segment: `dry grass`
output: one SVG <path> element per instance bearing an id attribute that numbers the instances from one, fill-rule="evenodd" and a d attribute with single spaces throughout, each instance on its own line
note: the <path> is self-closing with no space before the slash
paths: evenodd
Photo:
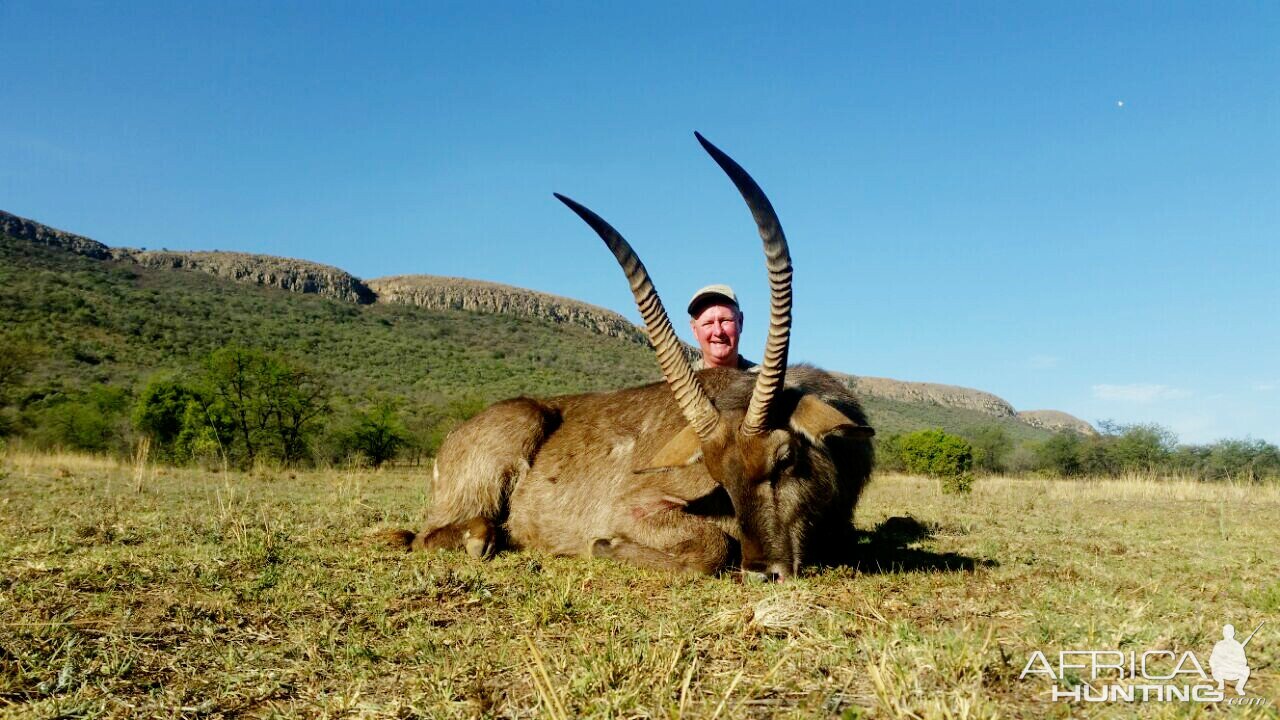
<path id="1" fill-rule="evenodd" d="M 1194 649 L 1205 658 L 1223 620 L 1246 626 L 1270 622 L 1249 649 L 1251 694 L 1280 701 L 1280 558 L 1280 493 L 1275 489 L 1144 480 L 1067 482 L 982 479 L 968 498 L 943 495 L 931 481 L 895 476 L 877 478 L 859 509 L 858 526 L 868 530 L 861 566 L 820 571 L 783 586 L 744 584 L 729 578 L 673 578 L 604 562 L 509 553 L 482 565 L 455 554 L 405 556 L 370 542 L 379 529 L 417 525 L 427 504 L 422 478 L 411 472 L 216 473 L 76 456 L 11 455 L 0 468 L 0 716 L 730 718 L 751 717 L 1069 717 L 1091 711 L 1111 717 L 1179 715 L 1187 708 L 1155 704 L 1090 708 L 1045 701 L 1045 681 L 1017 678 L 1030 652 L 1093 647 Z M 1276 712 L 1270 708 L 1220 708 L 1235 718 Z"/>

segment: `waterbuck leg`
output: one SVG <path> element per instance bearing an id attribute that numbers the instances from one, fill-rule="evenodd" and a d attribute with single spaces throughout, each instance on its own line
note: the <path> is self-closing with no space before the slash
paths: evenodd
<path id="1" fill-rule="evenodd" d="M 641 567 L 666 571 L 716 574 L 730 563 L 734 543 L 728 536 L 712 525 L 699 523 L 700 527 L 690 537 L 663 548 L 654 548 L 625 537 L 604 538 L 595 540 L 589 549 L 592 557 L 612 559 Z"/>
<path id="2" fill-rule="evenodd" d="M 471 556 L 478 559 L 488 559 L 497 550 L 499 543 L 499 531 L 490 521 L 482 517 L 477 517 L 463 522 L 455 523 L 416 535 L 412 541 L 411 550 L 464 550 Z"/>

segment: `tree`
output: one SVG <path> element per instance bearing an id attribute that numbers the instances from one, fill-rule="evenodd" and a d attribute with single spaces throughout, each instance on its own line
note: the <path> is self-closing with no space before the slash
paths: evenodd
<path id="1" fill-rule="evenodd" d="M 1013 447 L 1012 441 L 1005 429 L 998 425 L 988 425 L 980 428 L 969 438 L 973 451 L 974 467 L 985 472 L 996 473 L 1003 472 L 1007 469 L 1006 460 Z"/>
<path id="2" fill-rule="evenodd" d="M 158 376 L 151 379 L 143 389 L 134 405 L 132 416 L 133 425 L 139 431 L 148 436 L 156 447 L 165 450 L 171 449 L 183 430 L 189 404 L 200 402 L 195 391 L 174 377 Z"/>
<path id="3" fill-rule="evenodd" d="M 12 337 L 0 337 L 0 406 L 6 403 L 10 395 L 18 386 L 34 365 L 34 352 L 30 346 Z"/>
<path id="4" fill-rule="evenodd" d="M 1082 441 L 1079 435 L 1070 431 L 1064 431 L 1056 434 L 1036 447 L 1035 452 L 1037 469 L 1061 476 L 1070 476 L 1079 474 L 1081 470 L 1081 449 Z"/>
<path id="5" fill-rule="evenodd" d="M 396 404 L 387 398 L 378 402 L 370 409 L 359 411 L 352 426 L 345 435 L 344 444 L 346 451 L 359 453 L 375 468 L 395 458 L 401 449 L 410 443 L 410 436 L 399 416 Z"/>
<path id="6" fill-rule="evenodd" d="M 1176 437 L 1168 430 L 1156 424 L 1138 424 L 1123 426 L 1117 426 L 1109 423 L 1104 426 L 1108 431 L 1104 437 L 1104 443 L 1107 449 L 1106 455 L 1113 475 L 1119 472 L 1151 472 L 1167 467 L 1176 444 Z"/>
<path id="7" fill-rule="evenodd" d="M 16 421 L 8 410 L 12 395 L 26 376 L 34 366 L 34 350 L 30 345 L 10 336 L 0 337 L 0 438 L 15 430 Z"/>
<path id="8" fill-rule="evenodd" d="M 301 366 L 259 350 L 228 346 L 213 352 L 207 361 L 204 382 L 205 414 L 211 418 L 224 418 L 230 425 L 234 439 L 242 452 L 244 464 L 252 465 L 265 449 L 285 464 L 295 464 L 306 457 L 309 437 L 317 427 L 320 419 L 330 411 L 328 387 L 315 373 Z"/>
<path id="9" fill-rule="evenodd" d="M 1208 447 L 1204 465 L 1204 473 L 1207 479 L 1219 480 L 1228 479 L 1237 479 L 1256 482 L 1268 477 L 1280 477 L 1280 448 L 1261 440 L 1245 439 L 1247 440 L 1222 440 Z"/>
<path id="10" fill-rule="evenodd" d="M 235 438 L 242 446 L 246 465 L 252 465 L 256 459 L 266 428 L 269 409 L 264 397 L 265 392 L 262 381 L 263 367 L 267 361 L 265 353 L 237 346 L 228 346 L 213 352 L 207 360 L 205 373 L 210 409 L 229 418 L 235 433 Z"/>
<path id="11" fill-rule="evenodd" d="M 876 467 L 880 470 L 884 471 L 905 472 L 907 469 L 902 457 L 901 446 L 901 441 L 904 436 L 898 433 L 875 437 L 875 449 Z"/>
<path id="12" fill-rule="evenodd" d="M 39 413 L 38 440 L 46 445 L 92 452 L 102 452 L 127 446 L 127 426 L 123 420 L 127 406 L 127 396 L 124 390 L 108 386 L 95 386 L 86 391 L 54 400 Z"/>
<path id="13" fill-rule="evenodd" d="M 291 366 L 277 358 L 270 358 L 263 368 L 266 401 L 268 406 L 267 431 L 281 461 L 288 465 L 295 464 L 306 457 L 308 449 L 308 438 L 317 427 L 319 419 L 329 413 L 328 389 L 312 371 L 298 366 Z"/>

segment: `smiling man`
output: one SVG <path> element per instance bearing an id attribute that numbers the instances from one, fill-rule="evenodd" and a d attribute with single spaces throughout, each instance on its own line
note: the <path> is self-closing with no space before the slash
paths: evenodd
<path id="1" fill-rule="evenodd" d="M 743 316 L 732 288 L 727 285 L 716 284 L 704 287 L 695 293 L 688 305 L 691 329 L 701 349 L 702 357 L 696 368 L 726 367 L 752 370 L 757 365 L 741 357 L 738 348 Z"/>

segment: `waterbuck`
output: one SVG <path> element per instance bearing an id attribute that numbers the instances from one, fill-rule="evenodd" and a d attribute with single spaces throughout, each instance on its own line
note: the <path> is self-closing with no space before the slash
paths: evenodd
<path id="1" fill-rule="evenodd" d="M 771 204 L 753 179 L 734 161 L 695 132 L 700 143 L 736 185 L 754 216 L 764 245 L 771 293 L 770 328 L 759 373 L 717 368 L 694 372 L 645 268 L 625 239 L 596 214 L 565 196 L 555 196 L 588 223 L 603 240 L 625 271 L 666 382 L 618 391 L 498 402 L 458 427 L 442 443 L 435 463 L 433 498 L 426 529 L 416 534 L 405 530 L 397 536 L 413 549 L 460 548 L 485 558 L 501 546 L 535 548 L 558 554 L 608 557 L 650 568 L 714 573 L 735 565 L 778 581 L 798 573 L 802 565 L 835 561 L 852 545 L 852 512 L 872 467 L 872 432 L 857 401 L 838 380 L 811 366 L 786 366 L 790 331 L 792 266 L 786 239 Z"/>

